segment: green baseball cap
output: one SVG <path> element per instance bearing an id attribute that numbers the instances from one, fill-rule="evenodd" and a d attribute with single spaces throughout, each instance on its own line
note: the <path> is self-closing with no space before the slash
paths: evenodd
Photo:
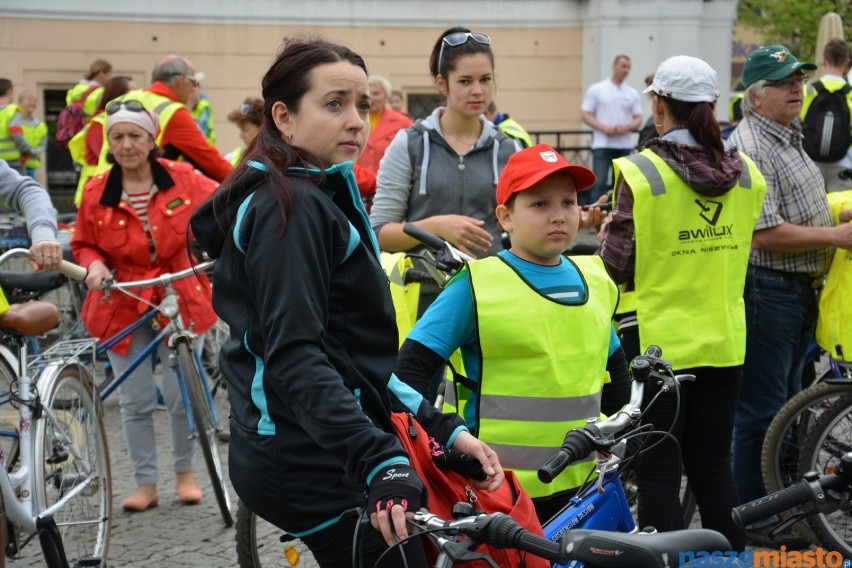
<path id="1" fill-rule="evenodd" d="M 743 83 L 746 89 L 758 80 L 776 81 L 788 77 L 800 69 L 814 70 L 818 67 L 814 63 L 800 62 L 784 45 L 770 45 L 761 47 L 750 54 L 745 62 L 743 72 Z"/>

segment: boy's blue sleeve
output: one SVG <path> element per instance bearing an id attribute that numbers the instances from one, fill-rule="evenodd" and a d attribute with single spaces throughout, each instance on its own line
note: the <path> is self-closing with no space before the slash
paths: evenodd
<path id="1" fill-rule="evenodd" d="M 463 270 L 450 282 L 417 322 L 407 337 L 420 343 L 447 360 L 453 352 L 473 337 L 474 330 L 473 303 L 471 295 L 468 270 Z"/>
<path id="2" fill-rule="evenodd" d="M 609 347 L 608 357 L 611 357 L 620 346 L 621 346 L 620 341 L 613 325 L 611 328 L 610 346 Z"/>

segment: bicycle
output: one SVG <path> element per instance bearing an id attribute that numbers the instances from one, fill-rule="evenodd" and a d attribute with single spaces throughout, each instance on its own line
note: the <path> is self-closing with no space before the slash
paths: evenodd
<path id="1" fill-rule="evenodd" d="M 799 478 L 799 463 L 810 432 L 822 414 L 836 407 L 848 407 L 852 401 L 852 367 L 830 359 L 826 372 L 819 376 L 813 385 L 803 390 L 785 403 L 768 427 L 761 454 L 761 471 L 767 493 L 772 493 L 794 484 Z M 807 526 L 800 524 L 795 526 L 795 531 L 808 541 L 817 542 L 817 537 Z M 812 356 L 819 349 L 815 344 L 810 351 Z"/>
<path id="2" fill-rule="evenodd" d="M 798 466 L 799 476 L 805 479 L 814 472 L 822 474 L 831 474 L 840 468 L 845 455 L 852 450 L 852 393 L 839 398 L 830 409 L 825 410 L 814 423 L 804 443 Z M 809 519 L 808 524 L 815 534 L 815 542 L 834 549 L 845 548 L 847 555 L 852 554 L 852 525 L 848 516 L 850 508 L 842 505 L 839 509 L 822 511 Z"/>
<path id="3" fill-rule="evenodd" d="M 823 544 L 831 550 L 830 554 L 837 554 L 837 565 L 841 565 L 843 559 L 852 555 L 852 544 L 824 522 L 826 516 L 838 513 L 846 517 L 850 509 L 850 491 L 852 491 L 852 452 L 847 452 L 842 457 L 832 473 L 807 472 L 802 479 L 787 487 L 763 497 L 735 508 L 732 512 L 735 523 L 741 527 L 778 516 L 787 515 L 770 532 L 773 537 L 799 522 L 807 519 L 813 529 L 819 534 Z"/>
<path id="4" fill-rule="evenodd" d="M 509 516 L 498 513 L 488 515 L 474 514 L 467 508 L 460 508 L 462 516 L 453 520 L 445 520 L 427 512 L 416 512 L 412 524 L 418 529 L 413 536 L 427 535 L 440 552 L 435 568 L 449 568 L 455 562 L 483 561 L 496 568 L 496 564 L 485 555 L 475 550 L 484 542 L 495 548 L 513 548 L 544 558 L 556 566 L 605 566 L 609 568 L 669 568 L 683 556 L 683 551 L 726 551 L 730 546 L 726 538 L 717 532 L 706 529 L 683 530 L 666 533 L 638 533 L 628 534 L 582 529 L 568 531 L 557 541 L 540 537 L 522 528 Z"/>
<path id="5" fill-rule="evenodd" d="M 169 322 L 140 353 L 130 364 L 126 370 L 102 385 L 99 396 L 104 401 L 142 363 L 150 360 L 160 343 L 167 340 L 170 354 L 168 364 L 175 368 L 191 434 L 198 442 L 209 474 L 218 507 L 226 528 L 233 525 L 230 497 L 225 484 L 224 470 L 216 440 L 217 432 L 221 430 L 210 386 L 200 355 L 194 347 L 195 334 L 185 326 L 180 313 L 177 293 L 172 286 L 173 282 L 213 268 L 214 261 L 210 260 L 175 273 L 165 273 L 153 278 L 138 281 L 118 282 L 108 278 L 101 286 L 106 294 L 116 291 L 127 294 L 152 307 L 134 322 L 111 337 L 101 340 L 96 349 L 97 356 L 103 356 L 108 350 L 143 326 L 150 324 L 158 314 L 165 316 Z M 162 298 L 156 306 L 133 294 L 132 289 L 163 287 Z"/>
<path id="6" fill-rule="evenodd" d="M 0 436 L 11 443 L 11 451 L 0 454 L 0 489 L 7 516 L 5 554 L 13 558 L 33 537 L 38 536 L 46 565 L 52 568 L 68 568 L 67 547 L 71 557 L 86 565 L 102 565 L 108 553 L 111 525 L 111 475 L 108 448 L 100 401 L 95 395 L 91 362 L 96 341 L 89 339 L 55 344 L 39 355 L 28 357 L 28 339 L 54 328 L 59 321 L 58 309 L 47 302 L 36 301 L 15 305 L 9 310 L 17 315 L 14 321 L 8 319 L 4 332 L 16 350 L 14 359 L 0 358 L 0 384 L 6 385 L 0 401 L 15 408 L 18 421 L 13 430 L 0 432 Z M 31 258 L 30 252 L 24 249 L 11 249 L 0 256 L 0 266 L 15 257 Z M 62 272 L 78 279 L 85 277 L 85 270 L 64 261 Z M 30 535 L 22 543 L 21 536 Z"/>

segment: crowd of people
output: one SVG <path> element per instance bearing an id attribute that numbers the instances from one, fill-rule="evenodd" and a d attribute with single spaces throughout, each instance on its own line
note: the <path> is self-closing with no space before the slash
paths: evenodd
<path id="1" fill-rule="evenodd" d="M 715 113 L 720 93 L 717 72 L 701 59 L 680 55 L 665 59 L 645 83 L 653 114 L 643 122 L 639 92 L 625 83 L 632 64 L 627 54 L 615 57 L 610 77 L 589 87 L 578 113 L 593 132 L 593 168 L 571 163 L 495 107 L 495 57 L 489 35 L 455 26 L 437 37 L 427 66 L 443 103 L 424 119 L 412 120 L 387 78 L 371 74 L 361 55 L 318 36 L 288 38 L 260 82 L 260 97 L 250 96 L 227 116 L 244 144 L 225 155 L 217 151 L 211 104 L 200 88 L 204 75 L 180 54 L 163 56 L 144 89 L 100 59 L 68 94 L 68 104 L 79 101 L 89 120 L 68 146 L 81 168 L 76 229 L 71 244 L 76 261 L 88 269 L 83 321 L 91 335 L 105 338 L 135 319 L 141 304 L 134 298 L 103 299 L 102 280 L 147 278 L 191 266 L 190 240 L 217 262 L 210 282 L 204 275 L 177 283 L 184 319 L 200 335 L 220 317 L 231 329 L 218 361 L 231 397 L 229 478 L 241 501 L 263 518 L 306 543 L 322 567 L 348 566 L 360 508 L 376 530 L 361 535 L 365 565 L 399 566 L 399 557 L 382 554 L 408 532 L 405 519 L 429 500 L 392 427 L 391 412 L 410 412 L 437 442 L 475 457 L 486 474 L 475 486 L 493 491 L 504 479 L 503 467 L 514 471 L 543 523 L 564 506 L 588 475 L 588 464 L 577 464 L 548 486 L 535 473 L 560 444 L 566 428 L 618 410 L 630 396 L 629 360 L 657 344 L 676 372 L 696 375 L 677 399 L 662 397 L 645 419 L 672 434 L 638 459 L 639 523 L 665 532 L 683 527 L 678 490 L 682 466 L 696 497 L 703 526 L 719 531 L 740 551 L 763 527 L 736 528 L 729 513 L 734 506 L 765 494 L 758 461 L 768 422 L 801 386 L 805 350 L 813 340 L 819 290 L 836 248 L 852 248 L 852 224 L 834 222 L 826 198 L 845 162 L 817 165 L 802 149 L 806 71 L 816 68 L 780 45 L 763 46 L 748 57 L 743 72 L 742 120 L 724 137 Z M 37 268 L 55 269 L 55 210 L 45 205 L 46 192 L 22 176 L 33 175 L 46 144 L 33 93 L 22 92 L 16 105 L 11 82 L 0 78 L 0 198 L 27 215 Z M 399 348 L 393 305 L 379 257 L 382 251 L 416 253 L 420 243 L 402 231 L 407 222 L 426 229 L 473 258 L 445 288 L 422 286 L 415 326 Z M 153 412 L 157 404 L 151 368 L 144 365 L 122 385 L 119 397 L 127 449 L 139 489 L 121 502 L 127 512 L 142 512 L 159 504 Z M 189 505 L 203 498 L 192 471 L 194 451 L 176 381 L 164 364 L 163 393 L 169 416 L 176 498 Z M 448 407 L 433 407 L 450 356 L 459 349 L 464 366 L 466 397 L 451 380 Z M 142 327 L 108 353 L 119 373 L 152 338 L 155 329 Z M 849 49 L 836 41 L 826 46 L 825 82 L 837 91 L 849 66 Z M 597 255 L 564 256 L 581 227 L 600 228 L 601 247 Z M 414 541 L 402 549 L 408 566 L 426 566 L 423 548 Z M 635 137 L 644 124 L 647 132 L 637 153 Z M 613 200 L 611 215 L 595 206 Z"/>

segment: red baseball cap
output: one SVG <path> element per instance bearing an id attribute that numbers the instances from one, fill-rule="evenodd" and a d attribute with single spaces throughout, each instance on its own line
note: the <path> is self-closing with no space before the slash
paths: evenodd
<path id="1" fill-rule="evenodd" d="M 513 194 L 526 190 L 553 174 L 562 171 L 567 172 L 573 179 L 578 192 L 586 189 L 595 184 L 596 177 L 592 170 L 582 166 L 569 163 L 561 154 L 547 144 L 539 144 L 513 154 L 509 159 L 499 178 L 496 193 L 497 203 L 503 205 L 510 199 Z"/>

